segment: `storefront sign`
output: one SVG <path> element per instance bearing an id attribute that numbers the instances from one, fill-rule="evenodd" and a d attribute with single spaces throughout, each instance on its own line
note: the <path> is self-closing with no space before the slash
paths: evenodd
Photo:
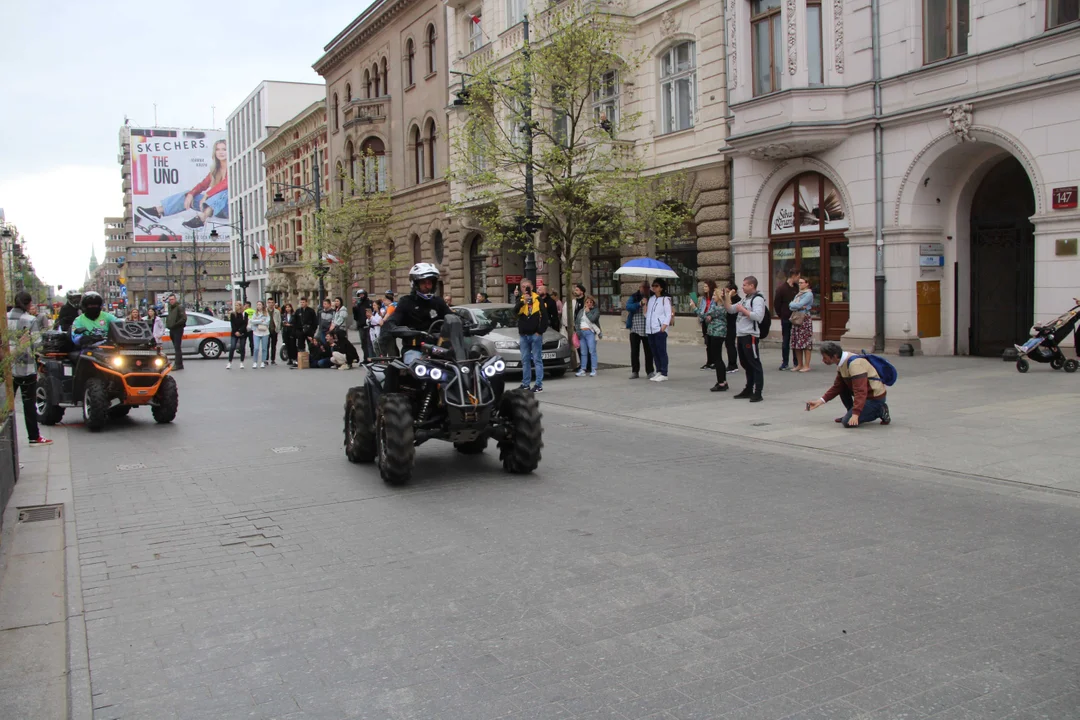
<path id="1" fill-rule="evenodd" d="M 1053 209 L 1072 209 L 1078 207 L 1078 186 L 1058 187 L 1052 190 L 1052 205 Z"/>
<path id="2" fill-rule="evenodd" d="M 795 259 L 795 250 L 792 246 L 791 248 L 773 248 L 773 260 L 791 260 Z"/>
<path id="3" fill-rule="evenodd" d="M 927 244 L 920 244 L 919 251 L 920 256 L 943 256 L 945 252 L 945 247 L 943 243 L 931 243 Z"/>
<path id="4" fill-rule="evenodd" d="M 505 275 L 505 282 L 508 284 L 520 284 L 523 278 L 523 275 Z"/>
<path id="5" fill-rule="evenodd" d="M 944 256 L 920 256 L 920 267 L 944 267 Z"/>

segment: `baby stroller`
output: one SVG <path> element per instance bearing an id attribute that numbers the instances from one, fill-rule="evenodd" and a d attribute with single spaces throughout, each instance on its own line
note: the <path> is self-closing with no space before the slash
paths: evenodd
<path id="1" fill-rule="evenodd" d="M 1023 345 L 1015 345 L 1018 355 L 1016 366 L 1019 373 L 1026 373 L 1029 368 L 1029 359 L 1042 363 L 1050 363 L 1051 367 L 1056 370 L 1064 368 L 1067 373 L 1073 373 L 1080 367 L 1080 363 L 1075 359 L 1067 359 L 1061 351 L 1060 346 L 1074 330 L 1080 317 L 1080 306 L 1079 304 L 1050 323 L 1033 325 L 1030 332 L 1032 338 Z"/>

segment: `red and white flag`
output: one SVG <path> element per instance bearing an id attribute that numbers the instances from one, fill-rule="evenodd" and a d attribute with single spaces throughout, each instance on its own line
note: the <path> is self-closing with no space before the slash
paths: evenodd
<path id="1" fill-rule="evenodd" d="M 469 15 L 470 19 L 473 24 L 479 25 L 481 22 L 481 17 L 479 16 L 473 15 Z"/>
<path id="2" fill-rule="evenodd" d="M 323 255 L 323 260 L 329 264 L 339 264 L 342 262 L 339 258 L 332 254 L 327 253 Z"/>
<path id="3" fill-rule="evenodd" d="M 261 244 L 257 245 L 260 256 L 265 260 L 267 257 L 267 250 L 266 246 Z"/>
<path id="4" fill-rule="evenodd" d="M 267 257 L 271 257 L 275 255 L 277 251 L 275 246 L 272 243 L 268 245 Z"/>

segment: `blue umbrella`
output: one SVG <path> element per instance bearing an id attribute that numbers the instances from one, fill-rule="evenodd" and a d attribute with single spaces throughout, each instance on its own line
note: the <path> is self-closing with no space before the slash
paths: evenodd
<path id="1" fill-rule="evenodd" d="M 674 279 L 679 277 L 677 272 L 663 262 L 650 258 L 637 258 L 627 262 L 613 273 L 616 276 L 649 277 L 657 277 Z"/>

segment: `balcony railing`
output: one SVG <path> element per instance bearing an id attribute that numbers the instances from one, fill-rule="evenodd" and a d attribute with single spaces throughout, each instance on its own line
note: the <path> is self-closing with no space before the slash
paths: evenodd
<path id="1" fill-rule="evenodd" d="M 300 265 L 302 262 L 302 252 L 293 250 L 291 251 L 278 251 L 272 257 L 272 267 L 277 268 L 281 268 Z"/>
<path id="2" fill-rule="evenodd" d="M 377 98 L 363 99 L 355 99 L 346 104 L 344 108 L 344 127 L 347 129 L 356 125 L 381 123 L 385 122 L 390 111 L 390 95 Z"/>

